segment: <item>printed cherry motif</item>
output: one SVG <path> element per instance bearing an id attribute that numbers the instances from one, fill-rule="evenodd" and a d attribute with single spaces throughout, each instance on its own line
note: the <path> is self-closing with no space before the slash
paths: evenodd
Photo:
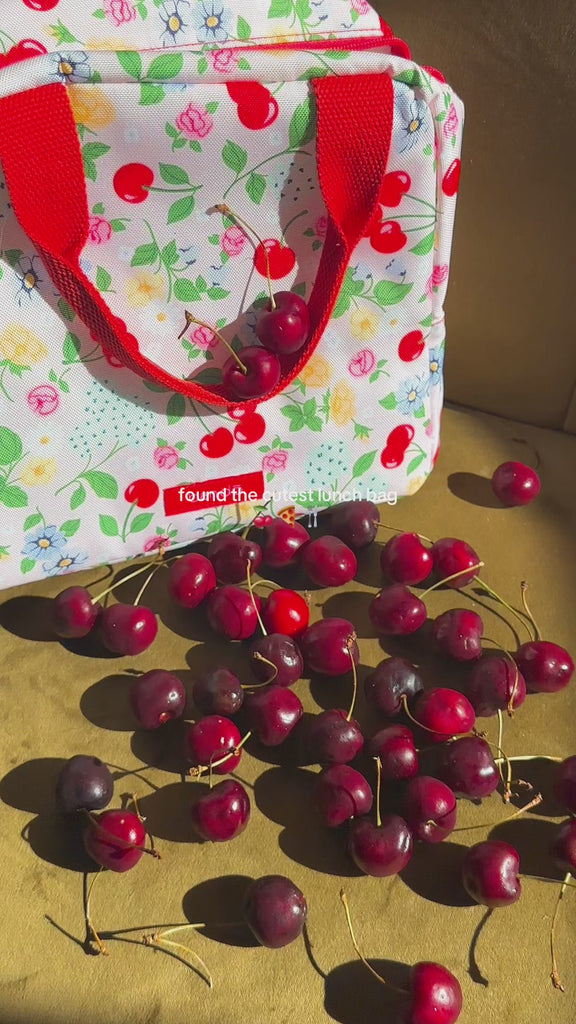
<path id="1" fill-rule="evenodd" d="M 384 177 L 379 197 L 379 202 L 383 205 L 390 207 L 397 207 L 400 203 L 403 196 L 410 190 L 411 184 L 411 179 L 408 173 L 404 171 L 396 171 L 387 173 Z"/>
<path id="2" fill-rule="evenodd" d="M 136 505 L 140 508 L 145 509 L 152 507 L 158 499 L 160 495 L 160 490 L 155 481 L 148 479 L 140 479 L 130 484 L 127 488 L 124 495 L 126 501 Z"/>
<path id="3" fill-rule="evenodd" d="M 263 96 L 269 95 L 269 91 L 258 82 L 242 81 L 227 83 L 226 87 L 230 97 L 236 104 L 246 104 L 261 101 Z"/>
<path id="4" fill-rule="evenodd" d="M 122 166 L 115 174 L 113 180 L 113 186 L 116 193 L 120 198 L 129 203 L 136 204 L 143 202 L 148 198 L 149 192 L 154 180 L 154 172 L 147 166 L 140 163 L 132 163 Z"/>
<path id="5" fill-rule="evenodd" d="M 26 59 L 30 57 L 46 54 L 47 51 L 43 44 L 33 39 L 24 39 L 10 49 L 4 54 L 0 54 L 0 67 L 7 66 Z"/>
<path id="6" fill-rule="evenodd" d="M 398 352 L 399 358 L 405 362 L 411 362 L 417 359 L 423 353 L 425 346 L 425 338 L 423 332 L 419 330 L 415 330 L 410 332 L 403 337 L 399 345 Z"/>
<path id="7" fill-rule="evenodd" d="M 264 435 L 266 428 L 266 423 L 263 417 L 257 413 L 244 413 L 237 423 L 234 432 L 234 437 L 239 443 L 246 444 L 253 444 L 260 440 Z"/>
<path id="8" fill-rule="evenodd" d="M 267 278 L 269 272 L 271 280 L 279 280 L 289 275 L 296 265 L 296 256 L 292 249 L 278 240 L 272 239 L 265 239 L 256 249 L 254 260 L 254 266 L 260 275 Z"/>
<path id="9" fill-rule="evenodd" d="M 457 157 L 451 164 L 444 176 L 442 182 L 442 189 L 445 195 L 449 197 L 455 196 L 458 191 L 459 187 L 461 171 L 461 160 Z"/>
<path id="10" fill-rule="evenodd" d="M 390 433 L 385 447 L 381 455 L 381 462 L 384 468 L 391 469 L 398 468 L 404 460 L 408 447 L 413 439 L 415 434 L 414 428 L 409 424 L 404 424 L 397 427 Z"/>
<path id="11" fill-rule="evenodd" d="M 370 235 L 370 243 L 373 249 L 380 253 L 386 254 L 390 254 L 398 252 L 407 244 L 407 236 L 402 230 L 398 222 L 394 221 L 385 221 L 379 224 L 375 224 Z"/>
<path id="12" fill-rule="evenodd" d="M 237 111 L 240 122 L 247 128 L 254 131 L 261 130 L 270 126 L 276 121 L 279 113 L 279 108 L 277 100 L 266 89 L 267 95 L 249 103 L 242 103 L 238 105 Z"/>
<path id="13" fill-rule="evenodd" d="M 23 0 L 23 4 L 34 11 L 45 12 L 52 10 L 59 2 L 59 0 Z"/>
<path id="14" fill-rule="evenodd" d="M 221 427 L 215 431 L 204 436 L 200 443 L 200 451 L 206 458 L 216 459 L 224 457 L 230 453 L 234 445 L 234 439 L 230 431 L 227 428 Z"/>

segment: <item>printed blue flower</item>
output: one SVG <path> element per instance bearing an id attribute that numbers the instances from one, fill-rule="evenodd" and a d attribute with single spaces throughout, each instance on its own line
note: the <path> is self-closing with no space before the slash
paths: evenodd
<path id="1" fill-rule="evenodd" d="M 373 280 L 373 272 L 369 265 L 361 262 L 360 262 L 353 267 L 353 280 L 358 282 L 362 281 L 365 285 L 370 284 Z"/>
<path id="2" fill-rule="evenodd" d="M 442 382 L 442 378 L 445 354 L 443 346 L 430 350 L 430 385 L 437 385 Z"/>
<path id="3" fill-rule="evenodd" d="M 396 394 L 397 406 L 398 410 L 404 415 L 416 414 L 422 406 L 423 402 L 423 398 L 426 392 L 426 382 L 421 376 L 416 376 L 405 381 L 400 385 Z"/>
<path id="4" fill-rule="evenodd" d="M 24 548 L 22 550 L 22 555 L 35 561 L 39 560 L 43 560 L 52 556 L 57 557 L 66 544 L 66 539 L 56 526 L 48 526 L 40 525 L 27 536 Z"/>
<path id="5" fill-rule="evenodd" d="M 425 135 L 431 123 L 429 109 L 425 101 L 416 99 L 412 91 L 402 83 L 395 83 L 395 92 L 394 141 L 396 150 L 401 153 L 410 150 L 423 135 Z"/>
<path id="6" fill-rule="evenodd" d="M 35 262 L 40 260 L 35 254 L 34 256 L 21 259 L 15 268 L 15 273 L 20 283 L 17 293 L 17 299 L 20 307 L 26 296 L 30 301 L 37 295 L 36 286 L 43 281 L 36 269 Z"/>
<path id="7" fill-rule="evenodd" d="M 60 52 L 50 54 L 49 59 L 53 68 L 52 73 L 61 83 L 79 83 L 88 82 L 91 76 L 91 68 L 89 62 L 87 53 L 83 51 L 73 51 L 64 53 Z"/>
<path id="8" fill-rule="evenodd" d="M 190 243 L 189 245 L 179 247 L 178 251 L 181 259 L 187 268 L 192 266 L 197 263 L 201 256 L 201 249 L 196 245 Z"/>
<path id="9" fill-rule="evenodd" d="M 189 26 L 191 22 L 184 20 L 190 13 L 190 3 L 186 0 L 167 0 L 160 8 L 159 15 L 164 27 L 161 36 L 164 45 L 173 45 L 178 42 L 182 42 L 185 31 Z"/>
<path id="10" fill-rule="evenodd" d="M 70 572 L 88 561 L 88 553 L 81 551 L 72 551 L 64 549 L 64 550 L 53 552 L 51 556 L 45 560 L 42 567 L 47 576 L 54 576 Z"/>
<path id="11" fill-rule="evenodd" d="M 231 278 L 231 268 L 228 263 L 218 267 L 214 266 L 210 267 L 209 271 L 212 287 L 218 287 L 223 289 L 227 289 Z"/>
<path id="12" fill-rule="evenodd" d="M 196 31 L 199 43 L 224 43 L 228 38 L 232 28 L 233 16 L 231 11 L 227 9 L 217 0 L 202 0 L 197 6 L 192 15 L 192 25 Z"/>

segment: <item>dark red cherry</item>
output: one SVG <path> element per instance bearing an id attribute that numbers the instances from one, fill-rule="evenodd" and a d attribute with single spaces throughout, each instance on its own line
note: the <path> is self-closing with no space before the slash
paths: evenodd
<path id="1" fill-rule="evenodd" d="M 75 755 L 66 762 L 59 775 L 56 787 L 56 801 L 58 809 L 65 814 L 70 814 L 80 810 L 94 811 L 104 809 L 112 799 L 114 787 L 113 778 L 107 765 L 96 757 L 84 755 Z"/>
<path id="2" fill-rule="evenodd" d="M 93 603 L 91 594 L 83 587 L 75 586 L 66 589 L 56 596 L 52 605 L 52 621 L 54 633 L 61 638 L 82 638 L 88 635 L 95 625 L 102 611 L 102 605 Z"/>
<path id="3" fill-rule="evenodd" d="M 469 609 L 452 609 L 435 618 L 433 625 L 433 636 L 438 646 L 442 652 L 459 661 L 470 661 L 480 658 L 482 653 L 482 639 L 484 628 L 481 616 Z"/>
<path id="4" fill-rule="evenodd" d="M 338 505 L 332 510 L 330 522 L 331 532 L 341 540 L 354 551 L 360 550 L 372 543 L 377 535 L 379 522 L 379 509 L 372 501 L 363 500 L 345 502 Z"/>
<path id="5" fill-rule="evenodd" d="M 414 709 L 414 717 L 427 731 L 427 739 L 433 743 L 441 743 L 453 736 L 471 731 L 475 724 L 475 715 L 474 710 L 470 702 L 464 695 L 453 689 L 439 687 L 422 693 L 417 698 Z"/>
<path id="6" fill-rule="evenodd" d="M 312 581 L 321 587 L 336 587 L 343 586 L 354 579 L 357 571 L 357 560 L 353 551 L 337 537 L 326 535 L 309 542 L 301 552 L 300 560 L 303 567 Z"/>
<path id="7" fill-rule="evenodd" d="M 217 774 L 228 774 L 234 771 L 240 763 L 242 751 L 235 753 L 241 741 L 241 735 L 235 724 L 228 719 L 217 715 L 212 715 L 204 718 L 190 726 L 186 739 L 187 758 L 191 766 L 209 768 L 211 764 L 213 772 Z M 221 764 L 216 763 L 228 755 L 232 755 Z"/>
<path id="8" fill-rule="evenodd" d="M 143 203 L 148 197 L 154 181 L 154 172 L 147 166 L 140 163 L 131 163 L 123 166 L 115 173 L 113 180 L 113 188 L 117 195 L 126 202 L 133 204 Z"/>
<path id="9" fill-rule="evenodd" d="M 524 678 L 528 690 L 532 692 L 556 692 L 565 688 L 571 680 L 574 670 L 574 662 L 567 650 L 552 642 L 540 640 L 535 640 L 522 645 L 514 656 L 517 665 Z"/>
<path id="10" fill-rule="evenodd" d="M 140 508 L 145 509 L 152 507 L 156 502 L 160 495 L 160 489 L 155 481 L 147 479 L 140 479 L 130 484 L 127 488 L 124 495 L 126 501 Z"/>
<path id="11" fill-rule="evenodd" d="M 289 944 L 301 935 L 307 916 L 307 902 L 302 892 L 286 876 L 272 875 L 261 878 L 251 883 L 246 896 L 244 915 L 246 922 L 261 945 L 270 948 L 279 948 Z"/>
<path id="12" fill-rule="evenodd" d="M 420 962 L 413 967 L 411 975 L 411 999 L 407 1014 L 402 1024 L 455 1024 L 461 1013 L 463 1002 L 461 986 L 455 976 L 443 966 L 430 962 Z"/>
<path id="13" fill-rule="evenodd" d="M 247 567 L 249 561 L 252 573 L 257 572 L 262 562 L 262 552 L 260 545 L 235 533 L 227 532 L 214 537 L 210 542 L 207 552 L 207 556 L 214 568 L 218 581 L 222 583 L 233 584 L 245 581 L 247 577 Z"/>
<path id="14" fill-rule="evenodd" d="M 554 791 L 557 798 L 571 813 L 576 814 L 576 754 L 562 761 L 556 768 L 555 772 Z"/>
<path id="15" fill-rule="evenodd" d="M 128 655 L 135 656 L 144 652 L 150 647 L 156 637 L 158 630 L 157 618 L 149 608 L 118 603 L 107 607 L 103 610 L 100 622 L 101 637 L 105 647 L 111 652 L 120 655 Z"/>
<path id="16" fill-rule="evenodd" d="M 354 627 L 348 620 L 337 618 L 327 618 L 310 625 L 299 638 L 298 642 L 307 666 L 310 671 L 330 676 L 343 675 L 352 669 L 352 660 L 358 665 L 359 655 Z"/>
<path id="17" fill-rule="evenodd" d="M 468 681 L 467 694 L 477 716 L 482 717 L 491 717 L 501 711 L 518 709 L 524 702 L 526 697 L 526 685 L 520 670 L 517 674 L 509 658 L 489 656 L 475 665 Z"/>
<path id="18" fill-rule="evenodd" d="M 359 724 L 353 719 L 348 720 L 347 712 L 341 709 L 323 711 L 314 717 L 308 729 L 307 744 L 309 755 L 322 765 L 350 763 L 360 752 L 364 744 L 364 740 Z"/>
<path id="19" fill-rule="evenodd" d="M 372 791 L 365 777 L 358 771 L 346 764 L 335 764 L 326 768 L 317 776 L 314 784 L 313 799 L 325 824 L 329 827 L 336 827 L 348 820 L 366 815 L 370 812 L 373 802 Z"/>
<path id="20" fill-rule="evenodd" d="M 294 640 L 290 637 L 281 633 L 270 633 L 259 638 L 252 644 L 250 661 L 252 673 L 260 683 L 270 682 L 282 687 L 294 685 L 303 675 L 303 658 L 299 648 Z"/>
<path id="21" fill-rule="evenodd" d="M 195 553 L 191 553 L 178 558 L 170 567 L 168 578 L 168 588 L 171 595 L 176 602 L 186 608 L 195 608 L 199 606 L 211 591 L 215 589 L 217 584 L 215 572 L 211 562 L 205 556 Z"/>
<path id="22" fill-rule="evenodd" d="M 406 697 L 409 701 L 423 690 L 423 682 L 415 667 L 405 660 L 399 657 L 385 658 L 365 680 L 364 685 L 364 693 L 368 704 L 388 717 L 395 717 L 403 708 L 402 698 Z"/>
<path id="23" fill-rule="evenodd" d="M 272 523 L 264 529 L 264 538 L 262 546 L 264 563 L 273 568 L 282 568 L 293 562 L 300 549 L 311 539 L 308 532 L 301 524 L 297 523 L 290 525 L 282 519 L 275 519 Z"/>
<path id="24" fill-rule="evenodd" d="M 452 831 L 456 822 L 456 798 L 451 789 L 441 781 L 428 776 L 419 776 L 408 781 L 404 794 L 403 805 L 403 815 L 409 826 L 415 839 L 419 839 L 431 843 L 442 842 Z"/>
<path id="25" fill-rule="evenodd" d="M 457 796 L 466 797 L 473 800 L 484 799 L 498 788 L 500 777 L 490 746 L 479 736 L 465 736 L 446 744 L 442 751 L 438 771 L 440 778 Z"/>
<path id="26" fill-rule="evenodd" d="M 264 347 L 280 356 L 292 354 L 300 350 L 308 339 L 310 328 L 310 316 L 308 306 L 304 300 L 294 292 L 278 292 L 274 297 L 276 305 L 274 309 L 269 308 L 259 320 L 256 329 L 257 336 Z"/>
<path id="27" fill-rule="evenodd" d="M 530 467 L 519 462 L 510 461 L 502 464 L 496 469 L 492 477 L 492 487 L 495 494 L 503 504 L 510 507 L 527 505 L 537 498 L 541 489 L 541 484 L 538 474 Z"/>
<path id="28" fill-rule="evenodd" d="M 467 851 L 462 867 L 462 879 L 464 887 L 470 896 L 479 904 L 492 908 L 508 906 L 518 901 L 521 895 L 521 884 L 519 876 L 520 859 L 517 850 L 508 843 L 496 840 L 488 840 L 476 844 Z"/>
<path id="29" fill-rule="evenodd" d="M 425 547 L 418 535 L 414 533 L 402 533 L 391 538 L 382 550 L 381 557 L 381 566 L 384 573 L 393 582 L 412 586 L 421 583 L 430 575 L 433 565 L 432 555 L 429 549 Z"/>
<path id="30" fill-rule="evenodd" d="M 561 825 L 552 845 L 551 852 L 554 862 L 562 871 L 566 873 L 570 872 L 576 876 L 576 819 L 572 818 Z"/>
<path id="31" fill-rule="evenodd" d="M 260 607 L 260 598 L 254 594 L 255 607 L 249 592 L 234 586 L 227 585 L 214 590 L 209 594 L 206 605 L 208 622 L 215 632 L 232 640 L 241 640 L 253 636 L 258 627 L 258 621 L 256 609 Z"/>
<path id="32" fill-rule="evenodd" d="M 281 366 L 278 357 L 273 353 L 264 348 L 256 346 L 249 346 L 241 350 L 240 357 L 247 371 L 243 371 L 236 360 L 231 356 L 225 364 L 222 371 L 224 387 L 231 398 L 245 400 L 259 398 L 270 393 L 278 384 L 281 374 Z"/>
<path id="33" fill-rule="evenodd" d="M 153 670 L 142 675 L 133 682 L 130 693 L 130 698 L 133 711 L 141 726 L 145 729 L 155 729 L 169 721 L 181 718 L 184 713 L 186 705 L 186 691 L 180 679 L 171 673 L 163 670 Z"/>
<path id="34" fill-rule="evenodd" d="M 414 735 L 409 727 L 399 725 L 389 727 L 381 730 L 372 737 L 368 745 L 368 752 L 372 758 L 380 758 L 382 779 L 391 782 L 407 779 L 417 776 L 419 772 L 419 760 L 415 745 Z"/>
<path id="35" fill-rule="evenodd" d="M 196 679 L 193 685 L 192 695 L 194 704 L 201 713 L 208 716 L 216 715 L 226 717 L 236 714 L 244 704 L 244 690 L 237 676 L 227 668 L 217 667 L 204 673 Z"/>
<path id="36" fill-rule="evenodd" d="M 101 866 L 118 873 L 123 873 L 133 868 L 141 859 L 146 841 L 146 831 L 138 816 L 130 811 L 117 809 L 105 811 L 91 820 L 84 834 L 84 844 L 87 852 L 92 859 Z"/>
<path id="37" fill-rule="evenodd" d="M 411 592 L 405 585 L 395 584 L 382 590 L 371 602 L 369 608 L 370 619 L 377 632 L 386 635 L 408 635 L 419 629 L 425 623 L 427 616 L 426 606 L 423 601 Z"/>
<path id="38" fill-rule="evenodd" d="M 271 633 L 280 633 L 292 637 L 298 637 L 309 625 L 310 607 L 306 600 L 296 592 L 288 589 L 279 589 L 272 592 L 263 605 L 262 618 L 266 630 Z"/>
<path id="39" fill-rule="evenodd" d="M 388 877 L 397 874 L 405 868 L 411 859 L 413 850 L 413 839 L 406 821 L 397 815 L 384 815 L 379 826 L 369 818 L 365 817 L 355 820 L 350 827 L 348 842 L 348 852 L 356 864 L 365 874 L 376 877 Z"/>
<path id="40" fill-rule="evenodd" d="M 452 589 L 460 589 L 469 584 L 478 576 L 480 568 L 473 569 L 480 561 L 479 557 L 472 547 L 464 541 L 453 538 L 442 538 L 432 546 L 432 553 L 435 572 L 441 580 L 470 568 L 470 572 L 445 584 Z"/>
<path id="41" fill-rule="evenodd" d="M 250 727 L 264 746 L 273 747 L 280 745 L 288 736 L 303 716 L 303 705 L 295 693 L 288 688 L 272 684 L 262 689 L 247 693 L 245 697 L 245 707 L 248 713 Z"/>
<path id="42" fill-rule="evenodd" d="M 232 839 L 244 832 L 250 817 L 250 801 L 243 784 L 231 779 L 226 779 L 216 785 L 198 798 L 191 808 L 191 816 L 194 829 L 205 840 L 215 842 L 224 842 Z"/>

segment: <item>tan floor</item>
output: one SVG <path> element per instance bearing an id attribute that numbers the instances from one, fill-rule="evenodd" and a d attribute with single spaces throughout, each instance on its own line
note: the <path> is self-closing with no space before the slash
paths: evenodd
<path id="1" fill-rule="evenodd" d="M 239 663 L 237 649 L 219 646 L 191 617 L 169 610 L 159 582 L 149 597 L 164 620 L 155 647 L 134 661 L 83 657 L 48 639 L 45 624 L 49 598 L 62 589 L 62 581 L 54 580 L 1 595 L 3 720 L 0 795 L 4 802 L 0 834 L 1 894 L 0 1024 L 66 1024 L 81 1020 L 96 1024 L 209 1024 L 244 1024 L 392 1021 L 390 997 L 353 958 L 337 893 L 345 883 L 364 950 L 373 959 L 408 964 L 425 959 L 438 959 L 459 976 L 465 994 L 462 1024 L 497 1021 L 501 1024 L 573 1024 L 576 1001 L 576 893 L 568 890 L 558 928 L 558 953 L 566 994 L 551 989 L 548 935 L 558 887 L 526 879 L 520 903 L 492 914 L 471 953 L 471 942 L 485 912 L 480 907 L 463 905 L 457 875 L 463 847 L 489 835 L 490 828 L 455 834 L 452 842 L 420 848 L 404 878 L 377 880 L 358 876 L 347 862 L 342 834 L 322 832 L 309 807 L 311 769 L 275 768 L 275 756 L 245 755 L 237 774 L 253 788 L 253 818 L 243 836 L 222 846 L 196 844 L 188 825 L 189 790 L 175 773 L 152 767 L 144 775 L 163 791 L 155 793 L 141 780 L 117 782 L 116 797 L 135 790 L 164 857 L 160 864 L 147 857 L 129 875 L 103 875 L 94 898 L 94 917 L 102 930 L 152 926 L 163 922 L 236 920 L 245 878 L 276 872 L 288 875 L 305 891 L 310 905 L 309 934 L 316 970 L 302 941 L 277 952 L 248 946 L 242 930 L 185 937 L 212 968 L 214 991 L 178 962 L 143 947 L 110 942 L 110 957 L 88 958 L 82 950 L 82 857 L 53 810 L 53 782 L 64 758 L 87 751 L 120 766 L 137 767 L 160 750 L 156 741 L 133 739 L 132 722 L 125 704 L 129 669 L 163 667 L 181 672 L 187 684 L 199 666 L 221 660 Z M 421 493 L 382 514 L 388 523 L 435 537 L 457 534 L 473 544 L 486 562 L 484 577 L 512 602 L 518 602 L 520 579 L 530 579 L 532 607 L 546 636 L 575 650 L 576 439 L 456 409 L 445 413 L 443 450 L 436 471 Z M 576 751 L 576 687 L 562 694 L 530 698 L 504 733 L 508 754 L 547 753 L 565 756 Z M 519 436 L 540 452 L 543 495 L 531 508 L 506 510 L 493 507 L 488 485 L 483 481 L 503 459 L 527 456 Z M 540 811 L 493 832 L 517 844 L 526 873 L 553 875 L 546 849 L 561 810 L 548 797 Z M 363 674 L 382 654 L 367 627 L 368 584 L 378 585 L 377 547 L 361 559 L 360 583 L 329 601 L 324 613 L 346 614 L 358 625 Z M 509 812 L 495 795 L 480 808 L 460 805 L 459 825 L 501 821 Z M 347 685 L 328 681 L 313 687 L 314 696 L 327 707 L 347 701 Z M 416 652 L 438 683 L 448 683 L 454 674 L 416 645 Z M 486 610 L 486 632 L 507 646 L 513 642 L 508 626 Z M 454 595 L 443 591 L 428 599 L 432 615 L 454 605 Z M 551 775 L 546 768 L 522 774 L 548 791 Z M 309 712 L 317 707 L 306 680 L 297 686 Z M 316 592 L 314 613 L 318 618 L 327 593 Z M 91 583 L 99 573 L 78 575 L 77 582 Z M 402 971 L 391 965 L 389 978 L 402 978 Z M 487 721 L 490 738 L 496 737 L 494 720 Z"/>

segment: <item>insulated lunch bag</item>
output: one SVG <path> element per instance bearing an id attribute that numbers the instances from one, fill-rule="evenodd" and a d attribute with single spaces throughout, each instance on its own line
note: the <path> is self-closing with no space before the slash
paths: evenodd
<path id="1" fill-rule="evenodd" d="M 342 500 L 366 497 L 381 503 L 416 492 L 433 467 L 439 444 L 445 332 L 443 313 L 460 168 L 463 105 L 438 72 L 412 63 L 409 52 L 365 0 L 48 0 L 2 0 L 0 11 L 0 586 L 7 586 L 181 545 L 273 515 L 306 515 Z M 254 346 L 272 294 L 291 291 L 307 303 L 310 325 L 302 348 L 279 356 L 278 376 L 263 394 L 230 391 L 226 363 Z"/>

